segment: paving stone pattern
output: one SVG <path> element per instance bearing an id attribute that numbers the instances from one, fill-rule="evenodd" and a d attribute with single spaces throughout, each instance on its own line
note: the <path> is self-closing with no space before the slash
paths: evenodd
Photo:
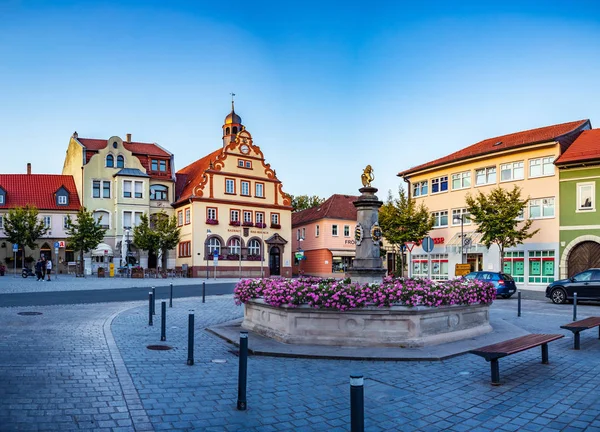
<path id="1" fill-rule="evenodd" d="M 87 305 L 36 308 L 42 316 L 17 316 L 24 308 L 0 308 L 0 430 L 87 430 L 126 431 L 141 430 L 220 431 L 349 431 L 349 375 L 357 372 L 365 375 L 365 414 L 367 431 L 490 431 L 494 430 L 561 431 L 600 431 L 599 376 L 600 343 L 597 329 L 582 332 L 581 351 L 572 350 L 572 335 L 558 327 L 572 320 L 572 306 L 538 301 L 523 301 L 523 317 L 517 319 L 515 299 L 494 302 L 492 313 L 532 332 L 563 333 L 566 337 L 550 344 L 550 365 L 542 365 L 539 348 L 500 359 L 501 387 L 490 386 L 490 365 L 478 356 L 465 355 L 440 362 L 385 362 L 296 359 L 250 356 L 248 366 L 248 411 L 236 411 L 238 360 L 235 348 L 203 330 L 207 326 L 242 316 L 242 309 L 229 297 L 208 297 L 204 305 L 197 299 L 176 300 L 173 308 L 167 308 L 167 342 L 160 342 L 160 305 L 158 301 L 153 327 L 148 327 L 147 303 Z M 195 310 L 195 365 L 186 366 L 188 309 Z M 578 319 L 600 314 L 598 305 L 579 305 Z M 145 346 L 160 343 L 172 346 L 171 351 L 150 351 Z M 213 363 L 214 359 L 224 359 L 227 363 Z"/>

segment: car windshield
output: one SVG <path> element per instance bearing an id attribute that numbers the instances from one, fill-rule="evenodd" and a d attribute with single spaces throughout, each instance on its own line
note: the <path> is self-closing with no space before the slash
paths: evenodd
<path id="1" fill-rule="evenodd" d="M 587 281 L 591 280 L 592 272 L 590 271 L 586 271 L 576 275 L 573 277 L 574 281 Z"/>
<path id="2" fill-rule="evenodd" d="M 467 279 L 475 279 L 477 275 L 477 273 L 470 273 L 464 276 Z"/>
<path id="3" fill-rule="evenodd" d="M 504 274 L 502 274 L 500 275 L 503 280 L 508 281 L 512 281 L 513 279 L 510 275 Z"/>

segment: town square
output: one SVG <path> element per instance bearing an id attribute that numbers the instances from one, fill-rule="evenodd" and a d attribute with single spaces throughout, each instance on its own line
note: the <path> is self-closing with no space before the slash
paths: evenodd
<path id="1" fill-rule="evenodd" d="M 598 54 L 600 36 L 599 5 L 583 0 L 570 3 L 506 2 L 494 5 L 474 2 L 293 3 L 84 1 L 8 1 L 0 4 L 3 95 L 0 170 L 0 432 L 24 430 L 157 431 L 600 431 L 598 356 L 600 352 L 600 154 Z"/>

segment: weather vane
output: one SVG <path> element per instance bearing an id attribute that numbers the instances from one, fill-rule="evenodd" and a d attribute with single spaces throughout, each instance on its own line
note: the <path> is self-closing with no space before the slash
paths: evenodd
<path id="1" fill-rule="evenodd" d="M 233 93 L 230 93 L 230 94 L 232 98 L 232 111 L 234 106 L 234 101 L 235 93 L 231 92 Z"/>

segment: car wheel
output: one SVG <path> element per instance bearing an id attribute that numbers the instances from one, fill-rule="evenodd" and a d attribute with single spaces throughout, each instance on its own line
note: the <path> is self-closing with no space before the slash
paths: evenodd
<path id="1" fill-rule="evenodd" d="M 565 291 L 561 288 L 554 288 L 551 292 L 551 299 L 553 303 L 558 304 L 566 303 L 567 297 Z"/>
<path id="2" fill-rule="evenodd" d="M 510 299 L 512 295 L 513 294 L 506 294 L 502 296 L 504 299 Z"/>

